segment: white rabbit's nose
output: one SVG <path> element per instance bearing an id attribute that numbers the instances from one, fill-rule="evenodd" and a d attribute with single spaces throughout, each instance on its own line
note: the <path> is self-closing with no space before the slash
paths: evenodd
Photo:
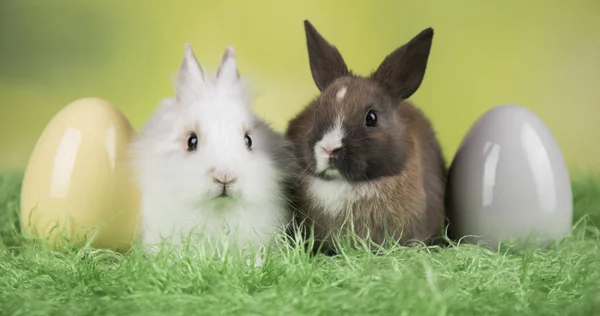
<path id="1" fill-rule="evenodd" d="M 236 180 L 236 178 L 232 173 L 228 172 L 220 172 L 213 168 L 210 172 L 213 178 L 214 183 L 226 185 L 234 183 Z"/>

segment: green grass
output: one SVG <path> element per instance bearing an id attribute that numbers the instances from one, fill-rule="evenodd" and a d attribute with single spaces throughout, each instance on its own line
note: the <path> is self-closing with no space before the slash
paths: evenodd
<path id="1" fill-rule="evenodd" d="M 176 254 L 168 260 L 162 256 L 150 261 L 140 250 L 125 254 L 89 249 L 58 253 L 24 239 L 18 234 L 18 199 L 20 184 L 20 173 L 4 173 L 0 179 L 0 314 L 7 315 L 334 315 L 598 315 L 600 311 L 600 234 L 596 225 L 600 224 L 600 178 L 580 176 L 574 182 L 575 216 L 573 234 L 546 250 L 529 248 L 516 251 L 493 252 L 471 245 L 454 245 L 444 248 L 399 248 L 378 257 L 365 251 L 355 250 L 336 257 L 318 256 L 310 259 L 303 251 L 289 248 L 275 252 L 260 268 L 248 268 L 242 260 L 202 260 L 184 251 Z"/>

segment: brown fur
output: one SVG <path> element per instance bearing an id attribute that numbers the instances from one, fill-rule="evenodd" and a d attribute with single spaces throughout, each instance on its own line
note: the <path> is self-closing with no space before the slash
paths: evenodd
<path id="1" fill-rule="evenodd" d="M 405 100 L 417 90 L 424 76 L 433 31 L 429 29 L 422 32 L 412 40 L 389 55 L 375 72 L 369 77 L 356 76 L 349 71 L 337 49 L 325 41 L 310 23 L 306 21 L 307 42 L 313 77 L 321 95 L 310 103 L 305 109 L 289 122 L 286 137 L 291 141 L 295 155 L 303 171 L 300 179 L 292 189 L 292 195 L 297 211 L 296 217 L 305 229 L 311 228 L 316 240 L 323 243 L 323 250 L 334 250 L 329 236 L 344 233 L 351 228 L 361 238 L 369 236 L 371 241 L 381 245 L 389 236 L 403 244 L 413 240 L 427 243 L 440 232 L 444 222 L 444 194 L 446 171 L 445 162 L 433 127 L 423 112 Z M 341 214 L 334 216 L 328 213 L 310 195 L 308 188 L 309 182 L 319 177 L 315 173 L 314 145 L 333 125 L 340 114 L 344 116 L 347 135 L 334 164 L 355 191 L 371 193 L 349 203 Z M 370 110 L 377 111 L 378 127 L 364 127 L 365 114 Z M 337 100 L 336 93 L 344 86 L 348 91 L 342 100 Z"/>

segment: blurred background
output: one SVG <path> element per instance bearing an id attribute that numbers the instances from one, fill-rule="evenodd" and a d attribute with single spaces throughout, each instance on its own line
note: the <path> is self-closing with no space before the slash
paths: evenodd
<path id="1" fill-rule="evenodd" d="M 350 68 L 365 75 L 380 64 L 385 55 L 430 25 L 436 31 L 428 69 L 423 85 L 412 98 L 431 118 L 442 142 L 447 160 L 451 159 L 464 134 L 479 116 L 495 105 L 510 103 L 522 105 L 535 111 L 552 130 L 570 167 L 585 170 L 600 169 L 600 151 L 597 145 L 600 135 L 600 2 L 596 0 L 547 1 L 521 0 L 487 1 L 326 1 L 322 0 L 284 1 L 177 1 L 145 4 L 141 1 L 0 0 L 0 168 L 23 168 L 38 137 L 51 117 L 65 105 L 81 97 L 101 97 L 111 102 L 125 114 L 137 130 L 142 125 L 161 99 L 172 94 L 172 79 L 183 57 L 183 43 L 190 40 L 200 62 L 214 71 L 227 44 L 237 49 L 239 72 L 251 80 L 257 95 L 254 106 L 258 114 L 271 122 L 277 130 L 283 131 L 288 121 L 317 94 L 309 69 L 302 21 L 308 18 L 325 37 L 339 48 Z"/>

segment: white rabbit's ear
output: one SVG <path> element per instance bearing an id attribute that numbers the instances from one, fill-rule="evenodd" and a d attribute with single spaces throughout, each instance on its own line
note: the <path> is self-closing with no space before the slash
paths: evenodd
<path id="1" fill-rule="evenodd" d="M 216 84 L 222 89 L 228 89 L 234 87 L 235 84 L 238 83 L 240 78 L 238 68 L 237 70 L 236 55 L 235 51 L 232 46 L 228 46 L 225 51 L 222 57 L 220 65 L 216 77 Z"/>
<path id="2" fill-rule="evenodd" d="M 197 101 L 203 96 L 206 90 L 206 78 L 202 67 L 198 62 L 191 47 L 190 43 L 185 43 L 184 48 L 184 59 L 180 67 L 177 78 L 176 96 L 178 101 Z"/>

